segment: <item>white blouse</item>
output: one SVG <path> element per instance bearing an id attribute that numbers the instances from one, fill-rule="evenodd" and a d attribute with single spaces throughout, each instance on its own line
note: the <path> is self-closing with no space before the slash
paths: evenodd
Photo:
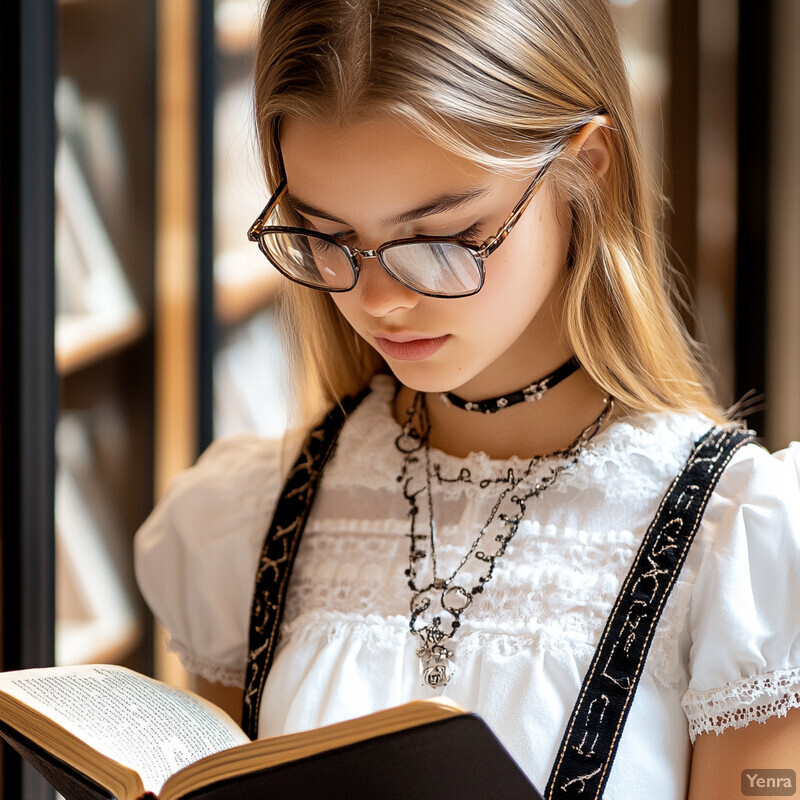
<path id="1" fill-rule="evenodd" d="M 416 639 L 409 633 L 408 504 L 397 484 L 402 459 L 394 444 L 401 428 L 392 416 L 393 379 L 378 375 L 372 391 L 344 425 L 335 455 L 326 469 L 294 567 L 279 646 L 263 697 L 259 731 L 262 737 L 308 729 L 435 694 L 446 695 L 486 720 L 540 790 L 544 789 L 568 719 L 610 609 L 663 494 L 710 422 L 699 415 L 644 413 L 612 423 L 589 443 L 578 462 L 528 505 L 525 516 L 484 591 L 466 611 L 454 639 L 455 673 L 448 686 L 434 691 L 421 683 Z M 774 455 L 753 444 L 741 447 L 723 474 L 662 617 L 623 734 L 605 794 L 607 800 L 637 797 L 665 800 L 685 798 L 692 740 L 698 735 L 782 715 L 800 703 L 800 443 Z M 302 439 L 295 436 L 279 442 L 244 436 L 215 442 L 193 468 L 179 476 L 136 537 L 136 566 L 140 588 L 189 671 L 213 681 L 243 686 L 250 610 L 256 562 L 283 481 Z M 449 574 L 468 551 L 498 496 L 456 481 L 433 488 L 439 574 Z M 518 459 L 494 460 L 481 453 L 462 459 L 431 450 L 431 458 L 446 478 L 468 468 L 473 478 L 497 476 L 528 463 Z M 468 563 L 460 575 L 469 582 Z"/>

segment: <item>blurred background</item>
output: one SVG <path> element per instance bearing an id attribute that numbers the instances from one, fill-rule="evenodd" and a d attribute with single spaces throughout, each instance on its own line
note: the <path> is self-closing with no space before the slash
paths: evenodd
<path id="1" fill-rule="evenodd" d="M 135 588 L 131 560 L 131 538 L 174 474 L 192 463 L 214 437 L 244 431 L 278 436 L 286 424 L 285 366 L 273 322 L 282 284 L 244 233 L 268 198 L 252 136 L 252 66 L 260 0 L 4 0 L 0 11 L 3 37 L 0 73 L 2 221 L 0 227 L 1 544 L 2 618 L 0 669 L 12 669 L 56 663 L 116 662 L 178 682 L 184 680 Z M 689 325 L 708 349 L 718 396 L 725 406 L 753 394 L 759 399 L 747 420 L 772 450 L 800 437 L 800 34 L 800 2 L 787 0 L 614 0 L 615 10 L 652 170 L 670 203 L 663 223 L 674 262 L 696 314 Z M 2 760 L 2 798 L 48 798 L 51 792 L 8 752 Z"/>

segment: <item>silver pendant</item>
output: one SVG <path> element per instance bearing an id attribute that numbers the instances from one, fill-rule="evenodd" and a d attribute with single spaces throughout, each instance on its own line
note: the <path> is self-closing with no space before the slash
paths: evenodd
<path id="1" fill-rule="evenodd" d="M 423 669 L 423 683 L 430 688 L 435 689 L 446 686 L 449 682 L 452 675 L 452 669 L 449 665 L 441 663 L 435 663 Z"/>
<path id="2" fill-rule="evenodd" d="M 420 668 L 423 679 L 423 684 L 433 689 L 438 689 L 448 684 L 454 672 L 454 666 L 452 660 L 453 652 L 440 642 L 445 638 L 441 629 L 428 627 L 425 631 L 426 635 L 422 645 L 416 652 L 420 660 Z M 422 630 L 418 635 L 422 636 Z"/>

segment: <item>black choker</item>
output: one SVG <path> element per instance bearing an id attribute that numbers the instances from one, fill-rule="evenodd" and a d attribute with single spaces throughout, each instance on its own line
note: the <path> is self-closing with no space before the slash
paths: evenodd
<path id="1" fill-rule="evenodd" d="M 443 392 L 439 394 L 443 402 L 448 403 L 467 411 L 472 411 L 487 414 L 493 414 L 500 410 L 522 402 L 533 402 L 539 400 L 547 390 L 552 388 L 580 368 L 579 362 L 573 357 L 550 374 L 515 392 L 497 397 L 479 401 L 468 401 L 451 392 Z"/>

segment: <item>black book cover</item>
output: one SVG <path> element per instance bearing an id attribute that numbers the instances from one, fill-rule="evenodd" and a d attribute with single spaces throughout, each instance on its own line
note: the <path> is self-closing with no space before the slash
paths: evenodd
<path id="1" fill-rule="evenodd" d="M 70 766 L 55 757 L 0 720 L 0 735 L 48 781 L 67 800 L 117 800 L 113 795 Z"/>
<path id="2" fill-rule="evenodd" d="M 185 795 L 184 800 L 263 800 L 272 797 L 290 800 L 403 800 L 440 794 L 464 800 L 484 800 L 488 797 L 502 797 L 506 800 L 542 800 L 541 796 L 484 722 L 474 714 L 463 714 L 413 728 L 395 732 L 219 782 Z M 0 721 L 0 734 L 68 800 L 116 800 L 111 794 Z"/>
<path id="3" fill-rule="evenodd" d="M 505 800 L 543 800 L 540 795 L 482 719 L 472 714 L 463 714 L 410 729 L 395 732 L 239 777 L 187 795 L 185 800 L 263 800 L 268 797 L 296 800 L 405 800 L 415 797 L 445 796 L 466 800 L 485 800 L 492 797 L 501 797 Z"/>

